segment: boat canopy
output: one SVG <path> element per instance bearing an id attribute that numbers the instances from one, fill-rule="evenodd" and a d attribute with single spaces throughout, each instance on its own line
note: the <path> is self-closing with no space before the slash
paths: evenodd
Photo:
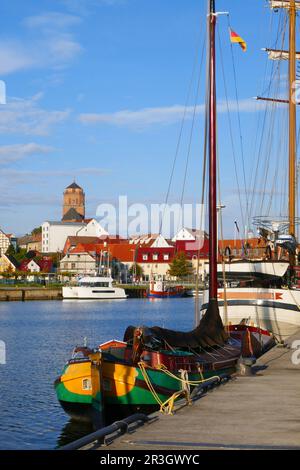
<path id="1" fill-rule="evenodd" d="M 124 341 L 133 343 L 136 337 L 135 332 L 139 329 L 139 337 L 145 347 L 156 350 L 177 348 L 182 349 L 196 349 L 219 346 L 223 345 L 227 339 L 227 335 L 220 317 L 217 302 L 210 301 L 209 306 L 205 314 L 196 328 L 188 332 L 184 332 L 161 328 L 157 326 L 151 327 L 142 326 L 137 328 L 133 326 L 129 326 L 126 330 L 124 336 Z"/>

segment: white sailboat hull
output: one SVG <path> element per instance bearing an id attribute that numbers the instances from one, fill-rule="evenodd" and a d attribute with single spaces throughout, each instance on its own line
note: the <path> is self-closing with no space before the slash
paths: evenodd
<path id="1" fill-rule="evenodd" d="M 241 273 L 250 275 L 253 274 L 265 276 L 283 277 L 287 270 L 289 266 L 289 262 L 282 262 L 278 261 L 274 262 L 270 261 L 234 261 L 230 263 L 224 263 L 224 268 L 226 273 L 236 274 L 241 275 Z M 218 263 L 217 268 L 219 274 L 223 271 L 223 267 L 222 263 Z M 207 272 L 209 272 L 209 267 L 207 264 Z"/>
<path id="2" fill-rule="evenodd" d="M 227 312 L 225 311 L 224 292 L 223 288 L 218 290 L 218 299 L 220 314 L 224 323 L 234 324 L 239 323 L 243 320 L 247 320 L 249 324 L 269 330 L 280 339 L 284 339 L 289 336 L 296 333 L 300 327 L 300 290 L 261 288 L 227 288 L 226 292 Z M 208 290 L 204 294 L 204 300 L 201 309 L 202 312 L 206 311 L 208 299 Z"/>

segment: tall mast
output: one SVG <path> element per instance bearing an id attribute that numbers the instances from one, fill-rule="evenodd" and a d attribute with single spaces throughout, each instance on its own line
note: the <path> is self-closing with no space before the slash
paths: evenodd
<path id="1" fill-rule="evenodd" d="M 217 303 L 217 206 L 217 198 L 216 189 L 217 185 L 216 178 L 216 137 L 217 139 L 216 130 L 217 121 L 216 110 L 216 82 L 215 49 L 215 28 L 216 24 L 215 5 L 215 0 L 209 0 L 210 9 L 209 12 L 209 274 L 209 297 L 210 301 L 215 300 Z"/>
<path id="2" fill-rule="evenodd" d="M 296 75 L 296 37 L 295 33 L 296 25 L 296 9 L 295 0 L 291 0 L 290 3 L 289 14 L 290 18 L 289 27 L 289 233 L 295 237 L 295 211 L 296 199 L 295 195 L 296 181 L 296 101 L 294 96 Z"/>
<path id="3" fill-rule="evenodd" d="M 288 204 L 289 234 L 295 236 L 296 195 L 296 103 L 295 93 L 296 71 L 296 60 L 300 60 L 300 53 L 296 51 L 296 11 L 300 9 L 300 0 L 269 0 L 271 8 L 275 10 L 280 8 L 284 8 L 288 10 L 289 18 L 289 51 L 270 49 L 266 49 L 271 60 L 289 60 L 289 93 L 288 100 L 283 100 L 269 99 L 269 101 L 285 102 L 289 104 L 289 188 L 288 193 L 289 199 Z M 259 99 L 267 99 L 265 98 L 259 97 Z"/>

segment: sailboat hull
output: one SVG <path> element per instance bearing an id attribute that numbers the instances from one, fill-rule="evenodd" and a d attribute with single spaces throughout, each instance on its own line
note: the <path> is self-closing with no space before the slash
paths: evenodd
<path id="1" fill-rule="evenodd" d="M 189 353 L 163 354 L 156 352 L 149 353 L 152 361 L 157 362 L 157 367 L 146 366 L 144 371 L 140 366 L 106 360 L 101 363 L 101 388 L 103 405 L 106 411 L 109 407 L 128 408 L 134 411 L 149 408 L 158 409 L 160 405 L 177 392 L 181 392 L 183 385 L 181 368 L 185 370 L 189 381 L 198 381 L 225 374 L 230 374 L 234 372 L 238 355 L 233 346 L 232 351 L 232 357 L 224 360 L 224 355 L 221 351 L 219 359 L 216 353 L 216 361 L 201 372 L 193 355 Z M 92 362 L 88 359 L 82 360 L 70 360 L 66 365 L 60 376 L 55 382 L 56 395 L 63 409 L 74 418 L 84 420 L 91 419 L 93 411 L 93 390 L 91 378 L 92 374 Z M 167 372 L 159 366 L 164 363 L 168 364 Z M 171 366 L 177 364 L 174 371 Z M 176 362 L 180 361 L 181 367 Z"/>
<path id="2" fill-rule="evenodd" d="M 283 340 L 295 333 L 300 327 L 300 290 L 290 289 L 238 288 L 228 288 L 226 291 L 226 297 L 227 311 L 225 311 L 225 296 L 223 288 L 218 290 L 218 301 L 220 314 L 225 324 L 237 324 L 245 320 L 249 325 L 253 325 L 270 331 L 279 338 Z M 203 304 L 200 310 L 204 313 L 206 311 L 208 298 L 207 290 L 205 291 Z"/>

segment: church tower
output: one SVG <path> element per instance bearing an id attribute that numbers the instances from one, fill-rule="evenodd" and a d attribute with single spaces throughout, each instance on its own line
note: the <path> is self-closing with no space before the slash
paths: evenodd
<path id="1" fill-rule="evenodd" d="M 81 222 L 85 217 L 85 194 L 82 188 L 74 181 L 73 183 L 68 186 L 65 190 L 63 194 L 63 207 L 62 222 Z"/>

